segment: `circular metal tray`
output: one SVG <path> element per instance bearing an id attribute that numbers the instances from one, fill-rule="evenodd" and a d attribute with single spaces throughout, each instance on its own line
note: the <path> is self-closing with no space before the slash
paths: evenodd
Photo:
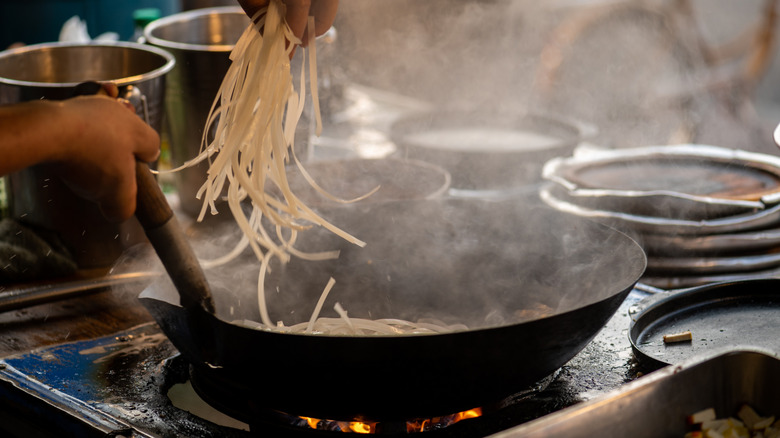
<path id="1" fill-rule="evenodd" d="M 550 184 L 540 187 L 539 197 L 546 203 L 556 209 L 576 215 L 595 219 L 624 230 L 630 230 L 657 234 L 674 235 L 708 235 L 722 233 L 730 233 L 776 227 L 780 221 L 780 204 L 758 211 L 707 220 L 689 220 L 632 214 L 623 212 L 585 207 L 562 199 L 555 195 L 554 190 Z"/>
<path id="2" fill-rule="evenodd" d="M 666 275 L 670 274 L 687 275 L 711 275 L 744 272 L 750 272 L 780 267 L 780 253 L 774 252 L 759 254 L 746 254 L 727 257 L 667 257 L 648 256 L 647 273 L 662 272 Z"/>
<path id="3" fill-rule="evenodd" d="M 751 280 L 757 279 L 780 278 L 780 268 L 776 268 L 767 270 L 744 272 L 728 273 L 701 275 L 660 275 L 656 276 L 646 273 L 641 280 L 642 284 L 663 291 L 684 289 L 723 282 Z"/>
<path id="4" fill-rule="evenodd" d="M 560 184 L 578 196 L 604 199 L 621 197 L 626 204 L 648 197 L 652 199 L 669 198 L 669 207 L 675 207 L 674 202 L 680 202 L 682 207 L 688 207 L 691 202 L 710 204 L 728 204 L 750 208 L 761 208 L 761 204 L 772 204 L 777 202 L 777 195 L 780 190 L 780 158 L 770 155 L 706 145 L 682 145 L 656 146 L 610 150 L 588 148 L 577 151 L 572 157 L 563 157 L 551 160 L 544 167 L 544 177 Z"/>
<path id="5" fill-rule="evenodd" d="M 652 295 L 639 303 L 633 312 L 629 335 L 634 353 L 640 360 L 657 365 L 676 364 L 698 356 L 749 348 L 761 348 L 778 355 L 780 351 L 780 339 L 777 335 L 780 324 L 780 279 L 763 279 L 718 283 L 674 292 Z M 692 341 L 667 344 L 663 343 L 663 335 L 692 331 Z"/>
<path id="6" fill-rule="evenodd" d="M 698 236 L 651 234 L 643 234 L 642 239 L 642 247 L 650 254 L 656 255 L 695 256 L 706 256 L 728 254 L 752 254 L 769 251 L 780 246 L 780 229 L 767 229 L 734 233 L 718 234 Z"/>

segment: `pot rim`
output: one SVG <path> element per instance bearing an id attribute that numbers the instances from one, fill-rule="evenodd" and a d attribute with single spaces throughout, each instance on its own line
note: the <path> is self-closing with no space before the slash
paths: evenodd
<path id="1" fill-rule="evenodd" d="M 182 50 L 208 52 L 231 52 L 236 44 L 195 44 L 165 39 L 153 35 L 154 31 L 163 27 L 176 23 L 191 21 L 192 19 L 210 15 L 240 15 L 247 18 L 247 26 L 249 23 L 249 19 L 240 6 L 225 6 L 193 10 L 179 13 L 158 19 L 148 24 L 144 29 L 144 39 L 151 45 L 167 48 Z"/>
<path id="2" fill-rule="evenodd" d="M 43 43 L 25 46 L 0 52 L 0 60 L 26 53 L 44 50 L 56 50 L 83 47 L 103 47 L 129 49 L 147 52 L 160 56 L 166 62 L 161 66 L 143 74 L 108 80 L 104 80 L 100 82 L 113 82 L 119 86 L 137 83 L 163 76 L 172 70 L 175 64 L 175 57 L 170 53 L 160 48 L 138 43 L 119 41 L 115 42 L 91 42 L 87 43 L 55 42 Z M 30 81 L 8 78 L 0 76 L 0 84 L 24 87 L 58 88 L 75 86 L 84 81 L 66 82 L 44 82 Z"/>

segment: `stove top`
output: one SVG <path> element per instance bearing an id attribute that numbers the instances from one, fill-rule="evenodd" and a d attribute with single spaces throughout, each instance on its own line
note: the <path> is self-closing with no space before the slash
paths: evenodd
<path id="1" fill-rule="evenodd" d="M 51 346 L 8 357 L 0 362 L 0 433 L 4 436 L 79 436 L 155 437 L 174 436 L 203 437 L 297 436 L 344 436 L 342 432 L 315 430 L 274 420 L 274 414 L 250 426 L 216 413 L 203 404 L 188 384 L 189 367 L 153 321 L 106 336 Z M 482 416 L 424 432 L 411 434 L 420 436 L 463 437 L 486 436 L 512 427 L 610 391 L 648 371 L 635 362 L 627 335 L 632 307 L 647 295 L 643 291 L 633 290 L 607 325 L 585 349 L 562 368 L 532 388 L 485 407 Z M 410 435 L 404 430 L 391 430 L 387 436 Z"/>

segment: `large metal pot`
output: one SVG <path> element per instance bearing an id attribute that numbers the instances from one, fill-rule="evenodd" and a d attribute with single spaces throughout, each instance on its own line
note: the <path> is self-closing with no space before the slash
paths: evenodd
<path id="1" fill-rule="evenodd" d="M 166 76 L 173 68 L 176 60 L 166 51 L 136 43 L 117 42 L 113 43 L 49 43 L 27 46 L 0 52 L 0 105 L 42 99 L 62 100 L 73 96 L 76 85 L 86 81 L 108 81 L 116 83 L 120 88 L 120 94 L 130 93 L 134 87 L 144 96 L 136 108 L 138 115 L 145 115 L 147 111 L 149 124 L 159 132 L 163 121 L 163 100 L 166 84 Z M 146 108 L 141 106 L 145 100 Z"/>
<path id="2" fill-rule="evenodd" d="M 443 415 L 497 402 L 549 375 L 577 354 L 602 328 L 642 274 L 646 261 L 643 251 L 631 238 L 610 228 L 536 205 L 512 201 L 493 202 L 473 199 L 444 199 L 358 205 L 326 211 L 324 216 L 368 243 L 363 249 L 316 229 L 299 236 L 300 249 L 338 249 L 342 253 L 337 261 L 307 262 L 295 259 L 286 266 L 275 266 L 265 282 L 272 321 L 283 320 L 286 325 L 307 321 L 329 276 L 337 280 L 323 308 L 322 316 L 336 316 L 333 306 L 337 301 L 354 317 L 406 319 L 412 321 L 427 317 L 468 325 L 470 329 L 446 334 L 366 337 L 287 334 L 256 330 L 226 321 L 257 317 L 256 305 L 234 305 L 223 319 L 208 314 L 190 314 L 178 306 L 152 298 L 141 298 L 165 332 L 193 367 L 193 385 L 210 403 L 250 423 L 261 409 L 275 409 L 292 414 L 339 420 L 359 415 L 366 419 L 393 420 Z M 228 275 L 231 289 L 240 287 L 238 277 Z M 255 287 L 249 282 L 246 293 L 254 293 Z"/>
<path id="3" fill-rule="evenodd" d="M 120 94 L 135 103 L 137 113 L 146 118 L 151 126 L 159 132 L 163 119 L 163 100 L 166 74 L 173 68 L 175 61 L 172 55 L 162 50 L 137 43 L 91 44 L 53 43 L 34 45 L 0 52 L 0 104 L 10 104 L 41 99 L 62 100 L 74 96 L 78 84 L 87 81 L 108 81 L 116 83 L 120 89 Z M 102 215 L 97 205 L 79 197 L 63 184 L 48 165 L 43 164 L 9 175 L 11 215 L 26 223 L 56 232 L 71 252 L 78 266 L 82 268 L 93 268 L 110 266 L 125 248 L 143 239 L 143 233 L 134 218 L 118 225 L 108 222 Z"/>

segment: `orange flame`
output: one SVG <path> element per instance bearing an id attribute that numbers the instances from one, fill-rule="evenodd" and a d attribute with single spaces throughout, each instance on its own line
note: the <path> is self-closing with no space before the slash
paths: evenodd
<path id="1" fill-rule="evenodd" d="M 354 422 L 349 422 L 349 428 L 352 432 L 364 434 L 371 434 L 375 432 L 375 427 L 376 423 Z"/>
<path id="2" fill-rule="evenodd" d="M 444 427 L 449 426 L 463 420 L 482 416 L 482 408 L 475 408 L 473 409 L 442 417 L 436 417 L 429 419 L 420 419 L 407 422 L 407 433 L 420 432 L 424 432 L 433 427 Z"/>
<path id="3" fill-rule="evenodd" d="M 305 417 L 303 416 L 299 418 L 305 419 L 309 427 L 313 429 L 317 429 L 317 426 L 321 420 L 309 417 Z"/>
<path id="4" fill-rule="evenodd" d="M 480 407 L 446 416 L 423 419 L 411 420 L 407 422 L 407 433 L 420 432 L 424 432 L 429 430 L 433 427 L 445 427 L 466 419 L 474 418 L 482 416 L 482 410 Z M 378 422 L 344 421 L 322 420 L 310 417 L 306 417 L 302 416 L 301 419 L 305 420 L 310 428 L 317 429 L 319 424 L 323 421 L 330 424 L 334 424 L 338 425 L 338 431 L 365 434 L 377 434 Z"/>
<path id="5" fill-rule="evenodd" d="M 457 422 L 466 419 L 472 418 L 476 418 L 482 416 L 482 409 L 480 408 L 476 408 L 469 410 L 458 413 L 456 416 L 455 422 Z"/>

